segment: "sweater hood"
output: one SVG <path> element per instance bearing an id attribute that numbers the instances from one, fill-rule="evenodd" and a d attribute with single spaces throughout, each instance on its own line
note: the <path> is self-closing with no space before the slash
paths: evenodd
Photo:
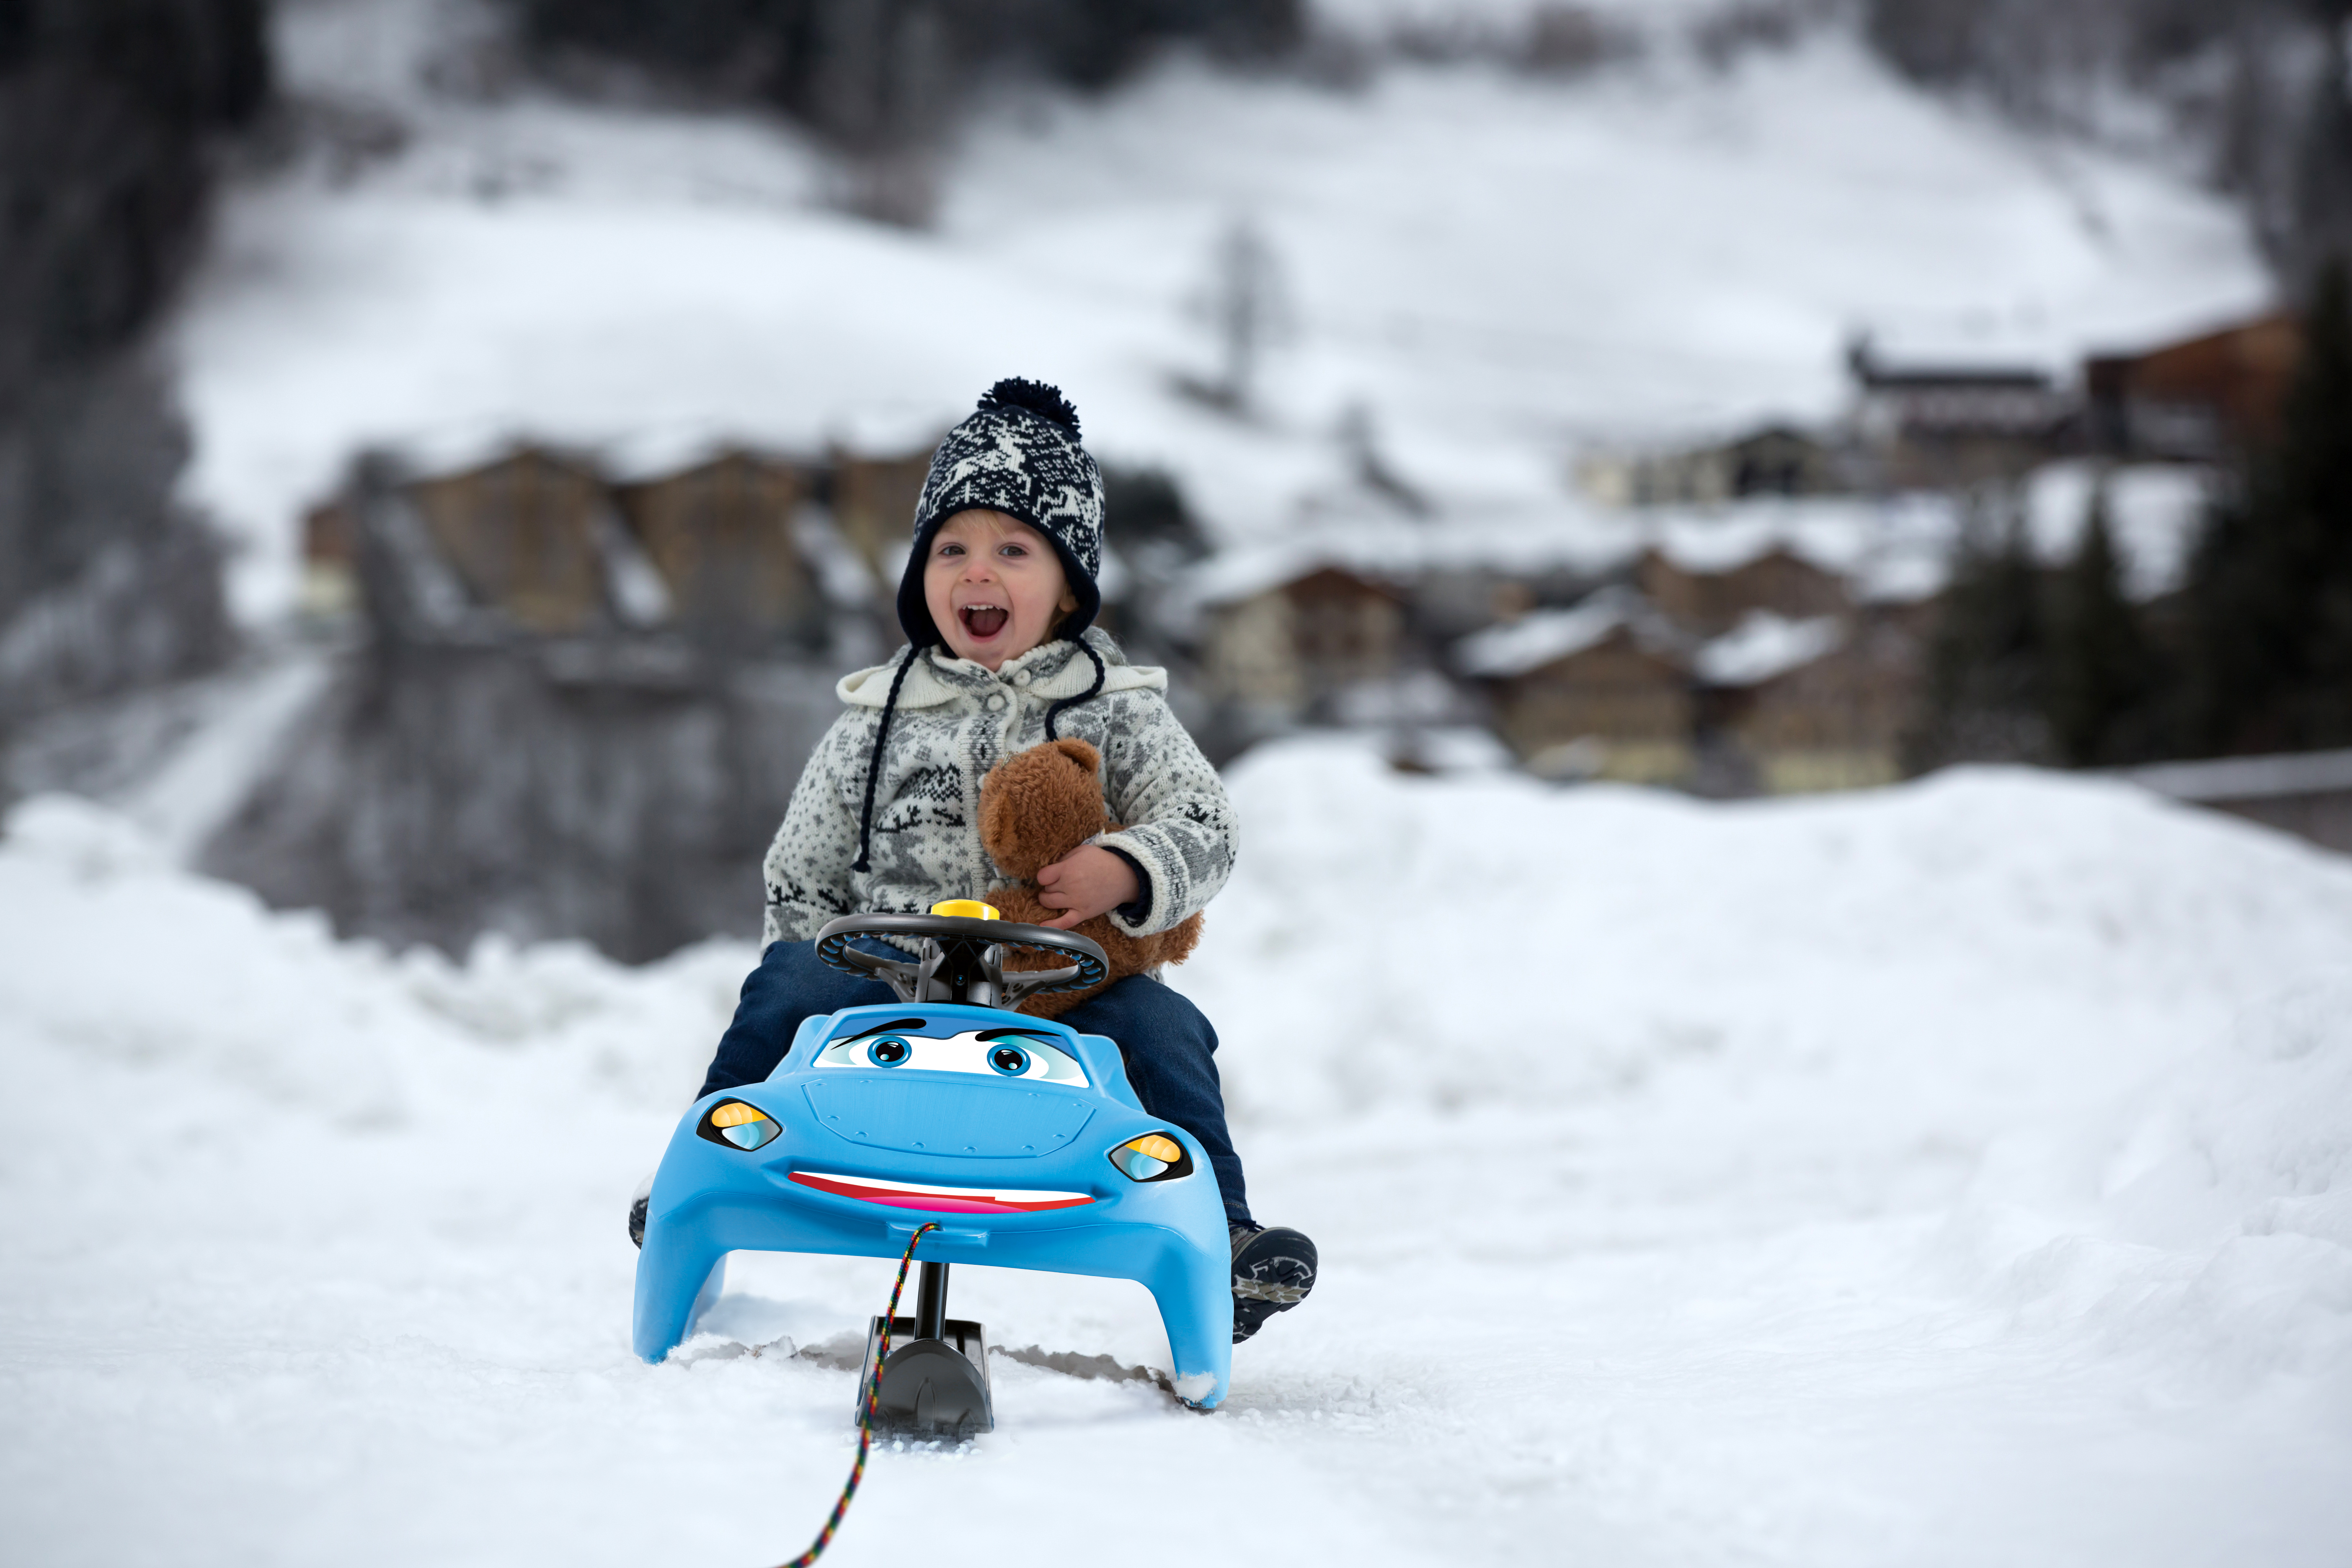
<path id="1" fill-rule="evenodd" d="M 1096 668 L 1073 642 L 1062 638 L 1006 662 L 993 674 L 978 663 L 955 657 L 943 647 L 930 646 L 916 658 L 898 694 L 898 706 L 903 709 L 930 707 L 962 698 L 972 698 L 1008 685 L 1039 699 L 1055 701 L 1083 696 L 1095 683 Z M 1164 668 L 1130 664 L 1111 636 L 1098 628 L 1088 628 L 1081 636 L 1104 664 L 1102 693 L 1138 690 L 1165 691 L 1168 683 Z M 836 684 L 836 695 L 847 706 L 883 708 L 907 647 L 903 644 L 886 663 L 850 673 Z"/>

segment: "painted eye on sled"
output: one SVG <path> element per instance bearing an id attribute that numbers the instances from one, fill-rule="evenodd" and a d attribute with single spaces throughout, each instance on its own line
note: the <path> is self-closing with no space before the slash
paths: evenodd
<path id="1" fill-rule="evenodd" d="M 895 1037 L 887 1036 L 875 1040 L 867 1046 L 866 1056 L 874 1065 L 884 1067 L 898 1067 L 908 1061 L 912 1053 L 908 1041 Z"/>
<path id="2" fill-rule="evenodd" d="M 721 1101 L 705 1114 L 697 1129 L 700 1137 L 741 1151 L 757 1150 L 779 1136 L 782 1127 L 764 1113 L 739 1100 Z"/>
<path id="3" fill-rule="evenodd" d="M 990 1052 L 988 1059 L 990 1066 L 996 1071 L 1006 1076 L 1020 1077 L 1028 1071 L 1031 1059 L 1028 1052 L 1017 1046 L 1001 1043 Z"/>
<path id="4" fill-rule="evenodd" d="M 1130 1179 L 1139 1182 L 1173 1180 L 1192 1174 L 1193 1167 L 1187 1150 L 1174 1139 L 1162 1134 L 1150 1134 L 1135 1138 L 1111 1151 L 1108 1157 L 1113 1165 Z"/>

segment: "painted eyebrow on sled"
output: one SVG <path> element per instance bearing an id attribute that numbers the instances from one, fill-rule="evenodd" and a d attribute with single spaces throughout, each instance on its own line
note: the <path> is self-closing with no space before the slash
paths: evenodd
<path id="1" fill-rule="evenodd" d="M 982 1031 L 975 1035 L 975 1040 L 983 1043 L 1012 1036 L 1029 1037 L 1049 1041 L 1057 1040 L 1060 1037 L 1054 1032 L 1032 1028 L 1006 1027 Z"/>
<path id="2" fill-rule="evenodd" d="M 919 1018 L 907 1018 L 889 1021 L 855 1035 L 839 1038 L 828 1043 L 837 1044 L 844 1043 L 878 1034 L 890 1033 L 911 1029 L 919 1030 L 927 1027 L 927 1020 Z"/>

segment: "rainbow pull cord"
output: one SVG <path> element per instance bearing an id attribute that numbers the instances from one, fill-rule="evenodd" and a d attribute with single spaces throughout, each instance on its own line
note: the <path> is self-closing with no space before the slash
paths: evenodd
<path id="1" fill-rule="evenodd" d="M 879 1395 L 881 1364 L 887 1361 L 896 1312 L 916 1247 L 925 1233 L 941 1228 L 938 1222 L 927 1222 L 918 1228 L 906 1246 L 883 1319 L 874 1375 L 868 1380 L 861 1410 L 856 1457 L 840 1496 L 809 1549 L 780 1568 L 807 1568 L 820 1558 L 834 1537 L 861 1482 L 867 1459 Z"/>

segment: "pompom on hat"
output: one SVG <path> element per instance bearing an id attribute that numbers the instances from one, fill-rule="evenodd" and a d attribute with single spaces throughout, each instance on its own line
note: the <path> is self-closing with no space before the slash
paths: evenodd
<path id="1" fill-rule="evenodd" d="M 1094 622 L 1101 601 L 1096 579 L 1101 563 L 1106 496 L 1098 465 L 1081 444 L 1078 413 L 1056 387 L 1015 376 L 999 381 L 980 399 L 975 412 L 950 431 L 936 450 L 915 510 L 912 549 L 898 592 L 898 616 L 909 643 L 918 649 L 943 642 L 924 599 L 923 571 L 930 538 L 944 519 L 966 509 L 984 508 L 1008 515 L 1041 532 L 1055 547 L 1078 606 L 1062 619 L 1055 635 L 1074 640 Z"/>

